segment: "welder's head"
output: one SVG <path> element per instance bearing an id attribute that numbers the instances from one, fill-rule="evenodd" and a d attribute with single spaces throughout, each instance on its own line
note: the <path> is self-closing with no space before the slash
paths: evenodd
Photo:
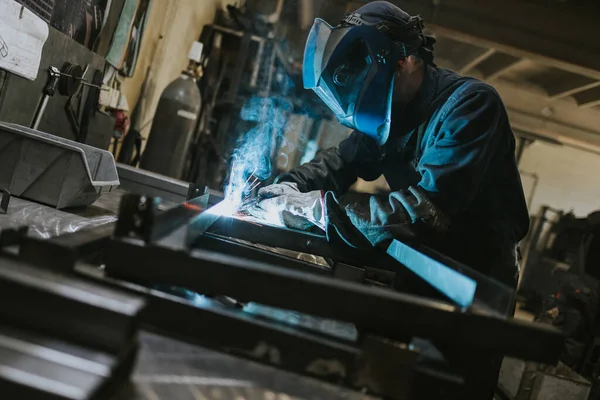
<path id="1" fill-rule="evenodd" d="M 433 46 L 435 39 L 425 35 L 423 21 L 419 16 L 412 17 L 393 4 L 383 1 L 374 1 L 345 16 L 336 28 L 321 19 L 316 19 L 308 38 L 304 56 L 303 75 L 305 88 L 314 90 L 335 114 L 341 124 L 375 138 L 379 144 L 385 143 L 389 135 L 391 119 L 391 107 L 395 84 L 401 89 L 406 70 L 422 62 L 433 65 Z"/>

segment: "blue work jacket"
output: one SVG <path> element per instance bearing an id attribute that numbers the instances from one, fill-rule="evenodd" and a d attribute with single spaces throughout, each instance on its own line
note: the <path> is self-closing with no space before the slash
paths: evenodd
<path id="1" fill-rule="evenodd" d="M 296 181 L 301 191 L 323 190 L 339 195 L 346 193 L 359 177 L 370 182 L 384 175 L 393 193 L 414 186 L 422 190 L 429 198 L 450 220 L 449 230 L 444 237 L 421 235 L 420 240 L 441 252 L 488 274 L 491 269 L 514 263 L 515 246 L 528 233 L 529 217 L 515 157 L 515 140 L 503 102 L 494 88 L 476 79 L 464 77 L 448 70 L 426 66 L 423 83 L 414 99 L 405 107 L 393 107 L 390 137 L 384 146 L 379 146 L 370 138 L 358 132 L 354 132 L 336 148 L 321 151 L 314 160 L 279 178 L 279 181 Z M 386 201 L 376 201 L 372 198 L 364 198 L 365 206 L 369 208 L 365 221 L 357 223 L 355 218 L 350 218 L 368 237 L 379 225 L 383 231 L 404 218 L 397 207 L 388 207 Z M 391 236 L 379 233 L 372 244 Z"/>

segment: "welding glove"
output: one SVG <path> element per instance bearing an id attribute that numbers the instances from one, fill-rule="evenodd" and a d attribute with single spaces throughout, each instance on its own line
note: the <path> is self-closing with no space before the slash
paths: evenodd
<path id="1" fill-rule="evenodd" d="M 424 234 L 431 236 L 442 236 L 447 232 L 449 225 L 449 220 L 443 213 L 427 196 L 420 188 L 410 187 L 408 191 L 398 191 L 385 195 L 378 195 L 358 194 L 342 197 L 339 202 L 331 193 L 326 193 L 325 200 L 327 221 L 327 235 L 330 242 L 341 242 L 356 248 L 372 247 L 395 238 L 406 240 L 414 239 L 418 236 Z"/>
<path id="2" fill-rule="evenodd" d="M 313 191 L 305 193 L 300 192 L 296 183 L 288 182 L 271 185 L 261 189 L 258 193 L 258 201 L 245 211 L 251 215 L 274 225 L 282 225 L 289 228 L 303 230 L 307 230 L 314 226 L 318 227 L 325 230 L 325 223 L 323 201 L 323 196 L 321 191 Z"/>

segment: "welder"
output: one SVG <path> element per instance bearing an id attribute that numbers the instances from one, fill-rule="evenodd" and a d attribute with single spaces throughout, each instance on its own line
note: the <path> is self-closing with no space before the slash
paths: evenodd
<path id="1" fill-rule="evenodd" d="M 514 287 L 517 279 L 517 244 L 528 232 L 529 218 L 520 178 L 515 159 L 515 141 L 504 105 L 498 93 L 490 85 L 470 77 L 464 77 L 436 66 L 433 53 L 434 38 L 425 34 L 423 20 L 418 16 L 412 16 L 387 1 L 374 1 L 345 16 L 336 28 L 321 19 L 316 19 L 306 43 L 303 68 L 304 85 L 315 92 L 331 109 L 340 123 L 355 131 L 337 147 L 320 152 L 314 160 L 278 177 L 275 183 L 258 191 L 259 202 L 248 210 L 255 216 L 265 218 L 277 215 L 288 227 L 302 229 L 318 226 L 325 230 L 329 240 L 360 248 L 386 245 L 393 238 L 418 240 L 465 264 Z M 359 177 L 369 182 L 378 179 L 383 174 L 392 190 L 388 195 L 343 196 Z"/>
<path id="2" fill-rule="evenodd" d="M 315 92 L 333 111 L 340 123 L 355 131 L 335 148 L 321 151 L 314 160 L 278 177 L 275 183 L 258 191 L 259 202 L 248 211 L 258 217 L 267 218 L 277 215 L 288 227 L 302 229 L 318 226 L 325 230 L 329 240 L 360 248 L 384 246 L 393 238 L 419 240 L 447 255 L 514 287 L 517 279 L 517 244 L 528 232 L 529 217 L 515 158 L 515 141 L 504 105 L 498 93 L 490 85 L 470 77 L 464 77 L 436 66 L 433 53 L 434 38 L 425 34 L 423 20 L 418 16 L 412 16 L 387 1 L 374 1 L 345 16 L 336 28 L 321 19 L 316 20 L 307 39 L 303 68 L 304 85 Z M 390 195 L 343 196 L 359 177 L 369 182 L 378 179 L 383 174 L 391 189 Z"/>
<path id="3" fill-rule="evenodd" d="M 388 2 L 374 1 L 345 16 L 336 28 L 317 18 L 307 39 L 303 69 L 304 86 L 315 91 L 343 124 L 355 131 L 337 147 L 320 152 L 314 160 L 277 178 L 276 183 L 259 191 L 259 202 L 249 210 L 254 216 L 267 218 L 277 214 L 289 228 L 307 229 L 316 225 L 326 231 L 329 240 L 360 248 L 386 245 L 393 238 L 417 240 L 514 288 L 518 275 L 517 244 L 528 232 L 529 217 L 515 158 L 515 141 L 503 103 L 498 93 L 487 83 L 436 67 L 433 54 L 434 38 L 425 34 L 423 20 L 418 16 L 412 16 Z M 383 174 L 392 190 L 389 195 L 342 196 L 360 178 L 372 182 Z"/>
<path id="4" fill-rule="evenodd" d="M 314 160 L 277 178 L 276 183 L 258 191 L 259 202 L 248 211 L 261 219 L 276 216 L 289 227 L 303 230 L 317 225 L 325 231 L 330 241 L 364 249 L 388 245 L 392 238 L 419 241 L 514 288 L 518 278 L 517 244 L 528 233 L 529 217 L 515 157 L 515 140 L 503 102 L 493 87 L 474 78 L 462 76 L 436 66 L 433 51 L 435 39 L 425 34 L 423 20 L 418 16 L 412 16 L 388 2 L 374 1 L 349 14 L 335 27 L 320 19 L 316 20 L 307 40 L 303 68 L 304 85 L 315 92 L 333 112 L 341 124 L 353 129 L 353 133 L 337 147 L 320 152 Z M 392 192 L 385 195 L 345 195 L 358 178 L 368 181 L 377 180 L 383 174 Z"/>

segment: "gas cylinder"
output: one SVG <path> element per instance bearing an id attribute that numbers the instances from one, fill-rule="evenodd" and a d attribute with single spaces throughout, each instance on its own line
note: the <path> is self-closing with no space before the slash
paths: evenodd
<path id="1" fill-rule="evenodd" d="M 168 85 L 162 93 L 157 107 L 148 141 L 140 163 L 140 168 L 177 179 L 181 179 L 189 147 L 193 138 L 202 101 L 200 92 L 197 83 L 196 70 L 201 60 L 202 52 L 202 43 L 195 42 L 189 55 L 190 61 L 188 69 L 181 74 L 179 78 Z"/>

